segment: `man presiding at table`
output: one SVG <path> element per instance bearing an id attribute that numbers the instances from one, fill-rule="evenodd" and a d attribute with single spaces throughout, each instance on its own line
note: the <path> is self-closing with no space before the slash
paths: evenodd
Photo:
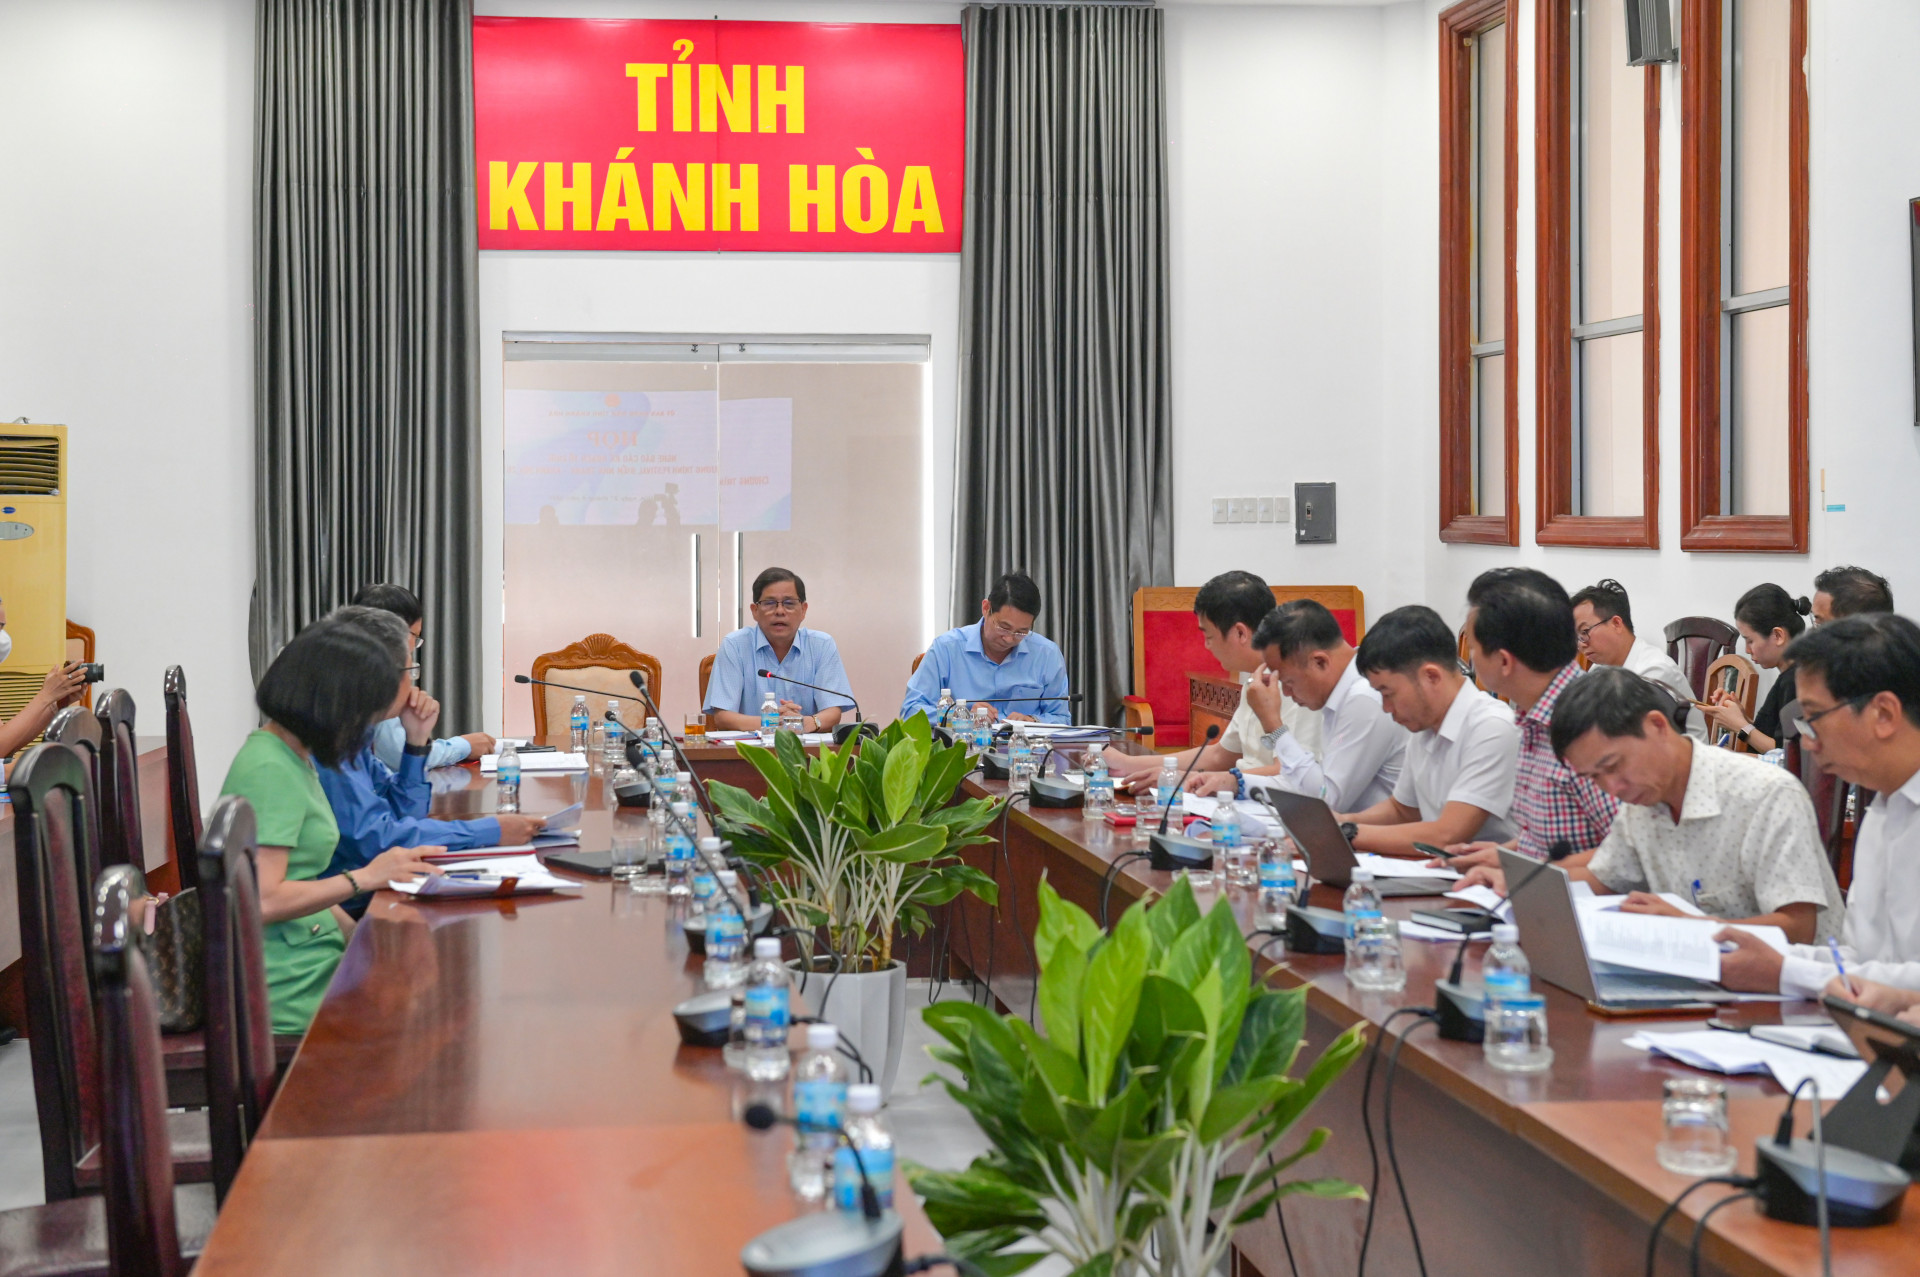
<path id="1" fill-rule="evenodd" d="M 835 692 L 851 687 L 832 636 L 803 626 L 808 610 L 804 584 L 794 572 L 772 566 L 756 576 L 752 588 L 752 608 L 757 624 L 734 631 L 723 639 L 715 658 L 703 706 L 711 730 L 754 731 L 760 727 L 760 707 L 770 691 L 779 703 L 783 714 L 799 714 L 804 732 L 828 731 L 840 722 L 843 708 L 854 706 L 853 697 Z M 759 677 L 762 669 L 795 682 Z M 799 684 L 811 684 L 836 691 L 821 692 Z"/>
<path id="2" fill-rule="evenodd" d="M 1043 600 L 1036 584 L 1024 572 L 1002 574 L 981 604 L 981 620 L 952 629 L 934 640 L 909 682 L 900 717 L 905 719 L 920 711 L 932 716 L 943 689 L 972 706 L 984 704 L 991 720 L 1033 721 L 1062 724 L 1073 721 L 1065 698 L 1070 690 L 1064 659 L 1056 644 L 1033 631 Z"/>

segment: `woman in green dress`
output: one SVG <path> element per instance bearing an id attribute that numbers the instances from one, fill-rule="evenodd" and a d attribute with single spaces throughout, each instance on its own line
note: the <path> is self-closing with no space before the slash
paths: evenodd
<path id="1" fill-rule="evenodd" d="M 323 878 L 338 842 L 338 828 L 315 766 L 334 766 L 362 748 L 375 723 L 391 712 L 397 681 L 408 677 L 378 641 L 353 627 L 322 621 L 305 629 L 281 651 L 258 685 L 255 698 L 265 726 L 251 733 L 231 765 L 221 792 L 246 797 L 255 812 L 258 839 L 257 872 L 265 934 L 264 946 L 274 1033 L 295 1035 L 306 1031 L 344 951 L 354 923 L 339 906 L 356 895 L 423 872 L 440 872 L 421 858 L 430 848 L 396 848 L 380 854 L 363 868 Z"/>

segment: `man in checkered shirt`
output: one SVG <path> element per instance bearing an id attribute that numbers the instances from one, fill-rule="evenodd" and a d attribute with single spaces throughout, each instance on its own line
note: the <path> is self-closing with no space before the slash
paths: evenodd
<path id="1" fill-rule="evenodd" d="M 1577 643 L 1572 607 L 1565 589 L 1550 576 L 1533 568 L 1495 568 L 1480 575 L 1469 589 L 1468 648 L 1476 675 L 1484 688 L 1514 704 L 1521 739 L 1511 820 L 1520 833 L 1510 846 L 1535 859 L 1544 859 L 1556 841 L 1570 843 L 1574 854 L 1567 864 L 1584 864 L 1610 831 L 1619 804 L 1596 784 L 1574 773 L 1554 752 L 1550 739 L 1551 715 L 1560 696 L 1583 673 L 1575 662 Z M 1498 865 L 1495 843 L 1465 844 L 1451 864 L 1463 870 L 1477 864 Z"/>

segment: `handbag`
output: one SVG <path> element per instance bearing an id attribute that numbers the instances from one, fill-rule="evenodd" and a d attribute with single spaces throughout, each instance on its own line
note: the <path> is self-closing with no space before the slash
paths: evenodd
<path id="1" fill-rule="evenodd" d="M 204 963 L 205 939 L 202 900 L 196 887 L 165 900 L 155 911 L 156 925 L 150 937 L 150 964 L 158 1007 L 160 1027 L 164 1033 L 184 1033 L 202 1028 L 204 1020 Z"/>

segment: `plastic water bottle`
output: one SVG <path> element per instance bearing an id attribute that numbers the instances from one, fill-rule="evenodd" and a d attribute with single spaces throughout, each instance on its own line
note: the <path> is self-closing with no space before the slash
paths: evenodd
<path id="1" fill-rule="evenodd" d="M 931 725 L 938 727 L 950 726 L 952 713 L 955 707 L 955 701 L 949 688 L 942 687 L 940 691 L 940 695 L 933 708 L 931 718 Z"/>
<path id="2" fill-rule="evenodd" d="M 695 856 L 690 870 L 691 894 L 686 919 L 687 923 L 702 927 L 706 925 L 706 918 L 711 913 L 718 890 L 718 883 L 707 857 Z"/>
<path id="3" fill-rule="evenodd" d="M 757 1081 L 776 1081 L 787 1077 L 791 1062 L 787 1041 L 790 1023 L 790 975 L 780 958 L 780 940 L 774 937 L 762 937 L 754 942 L 754 960 L 746 973 L 743 1002 L 746 1057 L 745 1070 L 749 1079 Z"/>
<path id="4" fill-rule="evenodd" d="M 1233 792 L 1222 792 L 1218 797 L 1211 821 L 1212 838 L 1217 854 L 1231 858 L 1243 844 L 1243 835 Z"/>
<path id="5" fill-rule="evenodd" d="M 698 805 L 693 786 L 692 773 L 684 771 L 672 772 L 671 803 L 684 803 L 697 822 Z"/>
<path id="6" fill-rule="evenodd" d="M 576 695 L 569 717 L 569 748 L 571 752 L 582 753 L 586 751 L 590 724 L 590 715 L 584 695 Z"/>
<path id="7" fill-rule="evenodd" d="M 807 1049 L 794 1067 L 794 1116 L 803 1126 L 796 1132 L 795 1147 L 789 1159 L 790 1181 L 793 1191 L 805 1201 L 820 1201 L 826 1194 L 835 1156 L 839 1146 L 838 1131 L 843 1128 L 849 1074 L 838 1052 L 839 1036 L 836 1026 L 816 1022 L 807 1026 Z"/>
<path id="8" fill-rule="evenodd" d="M 1030 793 L 1035 771 L 1035 762 L 1031 743 L 1022 724 L 1014 723 L 1008 749 L 1009 767 L 1009 792 L 1016 795 Z"/>
<path id="9" fill-rule="evenodd" d="M 1155 797 L 1156 805 L 1163 810 L 1171 807 L 1178 799 L 1178 795 L 1181 770 L 1174 756 L 1169 755 L 1164 760 L 1156 784 Z M 1176 821 L 1174 831 L 1179 832 Z"/>
<path id="10" fill-rule="evenodd" d="M 977 754 L 983 754 L 991 750 L 993 733 L 991 709 L 984 701 L 974 705 L 971 715 L 971 747 Z"/>
<path id="11" fill-rule="evenodd" d="M 744 981 L 747 967 L 745 960 L 745 925 L 740 913 L 738 874 L 732 870 L 722 870 L 718 875 L 717 889 L 706 916 L 704 980 L 708 988 L 730 988 Z M 718 839 L 711 839 L 713 854 L 718 856 Z"/>
<path id="12" fill-rule="evenodd" d="M 498 748 L 496 778 L 498 789 L 497 810 L 510 813 L 518 811 L 522 771 L 521 762 L 517 746 L 512 740 L 501 741 Z"/>
<path id="13" fill-rule="evenodd" d="M 759 717 L 759 727 L 760 743 L 768 748 L 773 746 L 776 732 L 780 725 L 781 717 L 779 703 L 775 694 L 769 690 L 763 699 Z"/>
<path id="14" fill-rule="evenodd" d="M 1518 942 L 1518 926 L 1511 924 L 1495 924 L 1492 944 L 1481 966 L 1485 1003 L 1484 1057 L 1490 1066 L 1504 1072 L 1526 1073 L 1543 1071 L 1550 1066 L 1554 1055 L 1549 1045 L 1544 999 L 1531 989 L 1531 967 Z"/>
<path id="15" fill-rule="evenodd" d="M 1406 975 L 1397 926 L 1383 915 L 1379 896 L 1373 886 L 1373 874 L 1369 869 L 1355 869 L 1343 902 L 1346 926 L 1345 973 L 1350 984 L 1361 990 L 1393 991 L 1405 988 Z"/>
<path id="16" fill-rule="evenodd" d="M 685 802 L 671 803 L 671 816 L 665 824 L 666 867 L 669 893 L 674 896 L 687 897 L 691 890 L 691 870 L 694 863 L 695 845 L 687 832 L 691 825 L 688 808 Z"/>
<path id="17" fill-rule="evenodd" d="M 1257 927 L 1278 928 L 1284 926 L 1287 910 L 1294 902 L 1297 884 L 1289 849 L 1280 840 L 1270 839 L 1262 845 L 1259 855 L 1255 919 Z"/>
<path id="18" fill-rule="evenodd" d="M 625 759 L 625 745 L 626 729 L 620 718 L 620 702 L 610 698 L 607 703 L 603 744 L 603 766 L 610 771 L 622 765 Z"/>
<path id="19" fill-rule="evenodd" d="M 894 1173 L 894 1139 L 882 1113 L 879 1087 L 871 1084 L 855 1084 L 848 1087 L 845 1126 L 847 1138 L 859 1153 L 858 1163 L 853 1150 L 841 1145 L 835 1155 L 835 1202 L 842 1211 L 859 1212 L 862 1208 L 862 1169 L 875 1192 L 883 1209 L 891 1208 Z"/>
<path id="20" fill-rule="evenodd" d="M 1109 810 L 1113 809 L 1115 800 L 1114 783 L 1102 753 L 1096 750 L 1090 754 L 1086 772 L 1083 817 L 1088 820 L 1101 821 Z"/>

